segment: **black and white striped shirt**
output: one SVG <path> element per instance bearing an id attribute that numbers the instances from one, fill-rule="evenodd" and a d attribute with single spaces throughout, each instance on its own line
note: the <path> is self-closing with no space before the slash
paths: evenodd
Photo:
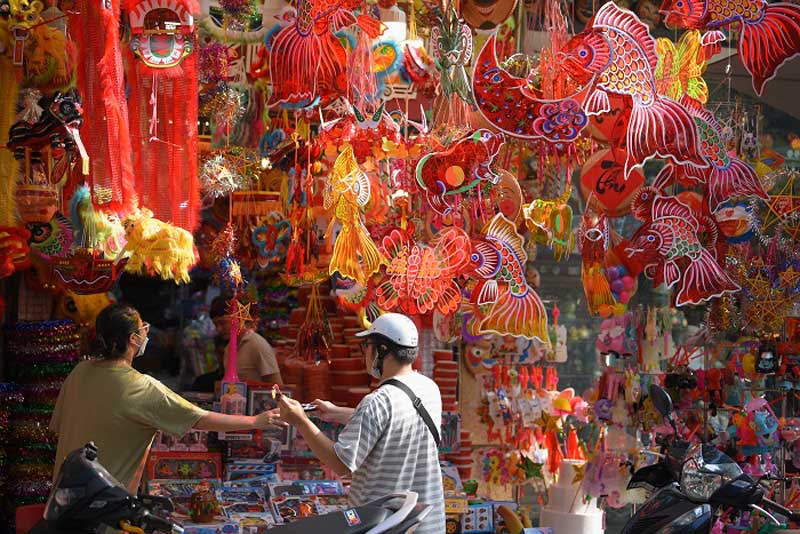
<path id="1" fill-rule="evenodd" d="M 437 447 L 433 437 L 405 392 L 393 386 L 384 386 L 364 397 L 340 435 L 334 446 L 336 454 L 353 474 L 349 497 L 351 505 L 358 506 L 396 491 L 409 490 L 419 493 L 419 502 L 432 505 L 433 509 L 415 534 L 440 534 L 445 532 L 444 502 L 442 480 Z M 440 430 L 442 405 L 438 387 L 433 381 L 417 372 L 394 378 L 408 385 L 420 399 L 436 425 Z"/>

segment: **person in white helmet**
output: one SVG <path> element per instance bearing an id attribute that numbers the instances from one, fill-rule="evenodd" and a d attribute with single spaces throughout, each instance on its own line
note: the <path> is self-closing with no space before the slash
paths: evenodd
<path id="1" fill-rule="evenodd" d="M 317 414 L 322 420 L 346 424 L 335 443 L 328 439 L 308 417 L 299 403 L 285 396 L 280 397 L 279 408 L 282 419 L 296 427 L 318 458 L 338 474 L 352 476 L 349 498 L 351 506 L 360 506 L 374 499 L 397 491 L 408 490 L 419 493 L 419 501 L 434 508 L 415 532 L 419 534 L 440 534 L 445 532 L 444 498 L 438 452 L 442 405 L 439 390 L 435 382 L 411 368 L 418 351 L 418 332 L 412 320 L 402 314 L 388 313 L 381 316 L 366 330 L 356 335 L 364 340 L 361 344 L 368 372 L 381 380 L 381 387 L 363 398 L 356 409 L 339 407 L 325 400 L 316 400 Z"/>

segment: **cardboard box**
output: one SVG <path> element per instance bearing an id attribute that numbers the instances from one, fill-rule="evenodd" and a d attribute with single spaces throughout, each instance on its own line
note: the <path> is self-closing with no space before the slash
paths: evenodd
<path id="1" fill-rule="evenodd" d="M 151 451 L 147 461 L 146 472 L 147 480 L 173 480 L 222 479 L 222 462 L 220 453 L 186 452 L 169 452 Z"/>
<path id="2" fill-rule="evenodd" d="M 187 523 L 183 523 L 184 534 L 239 534 L 239 525 L 237 522 L 225 520 L 221 520 L 217 522 L 201 524 Z"/>

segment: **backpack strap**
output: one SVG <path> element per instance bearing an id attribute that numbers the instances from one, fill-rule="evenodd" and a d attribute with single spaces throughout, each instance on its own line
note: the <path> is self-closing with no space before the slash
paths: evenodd
<path id="1" fill-rule="evenodd" d="M 439 433 L 430 415 L 420 400 L 406 384 L 396 379 L 387 379 L 380 385 L 392 385 L 403 391 L 410 399 L 414 407 L 431 433 L 438 448 L 441 444 Z"/>

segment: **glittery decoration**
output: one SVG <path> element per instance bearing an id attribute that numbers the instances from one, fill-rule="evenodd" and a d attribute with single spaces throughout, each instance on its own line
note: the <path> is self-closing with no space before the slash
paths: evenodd
<path id="1" fill-rule="evenodd" d="M 250 180 L 241 175 L 228 160 L 225 156 L 218 154 L 205 162 L 201 169 L 199 177 L 202 189 L 207 196 L 215 199 L 226 195 L 230 193 L 250 186 Z"/>
<path id="2" fill-rule="evenodd" d="M 200 115 L 206 117 L 210 117 L 217 127 L 227 128 L 231 128 L 241 119 L 245 112 L 245 94 L 238 90 L 230 87 L 220 87 L 217 91 L 213 92 L 207 100 L 202 105 L 200 111 Z"/>
<path id="3" fill-rule="evenodd" d="M 221 82 L 226 82 L 230 80 L 229 72 L 231 60 L 231 54 L 227 45 L 217 42 L 213 42 L 199 50 L 199 81 L 204 84 L 215 85 Z"/>

